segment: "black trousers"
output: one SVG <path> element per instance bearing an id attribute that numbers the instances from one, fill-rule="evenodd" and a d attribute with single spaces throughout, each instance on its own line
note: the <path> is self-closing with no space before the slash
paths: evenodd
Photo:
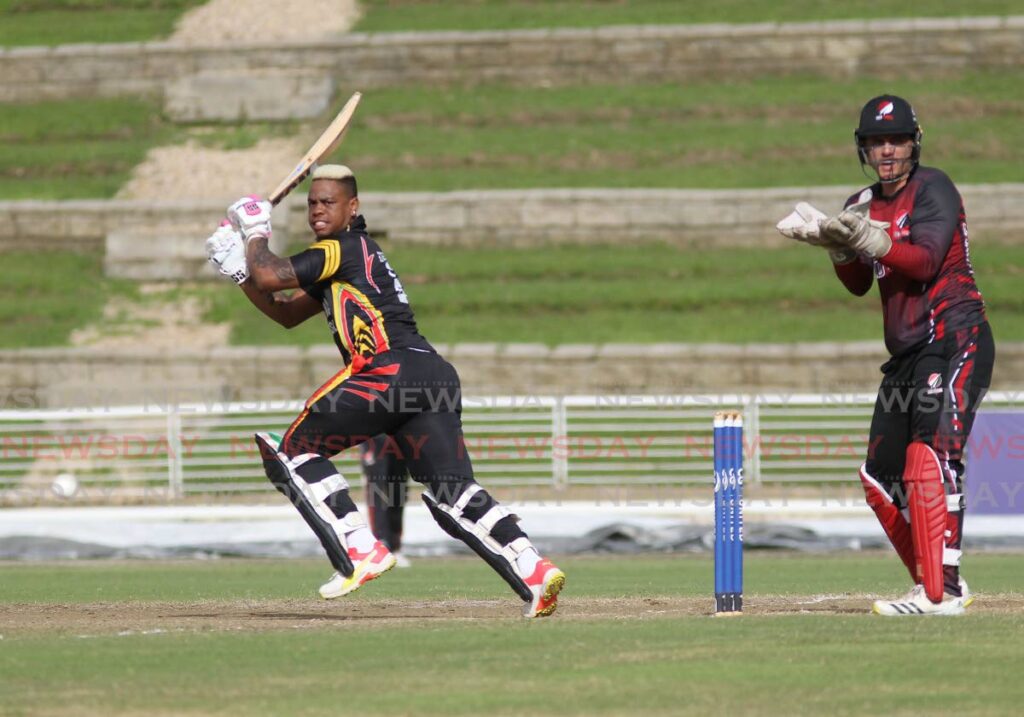
<path id="1" fill-rule="evenodd" d="M 871 424 L 866 468 L 868 473 L 885 485 L 902 485 L 906 449 L 911 441 L 922 441 L 934 450 L 947 471 L 959 482 L 963 474 L 963 453 L 979 406 L 991 382 L 995 351 L 991 329 L 986 322 L 978 326 L 955 331 L 913 353 L 892 359 L 882 366 L 884 377 L 879 388 Z"/>
<path id="2" fill-rule="evenodd" d="M 306 402 L 305 409 L 287 431 L 282 442 L 282 450 L 290 457 L 311 452 L 328 458 L 383 433 L 392 436 L 413 478 L 428 485 L 436 497 L 447 503 L 448 484 L 473 480 L 473 470 L 464 442 L 461 420 L 461 385 L 454 367 L 437 354 L 408 350 L 394 350 L 365 360 L 358 357 L 347 368 L 330 379 Z"/>
<path id="3" fill-rule="evenodd" d="M 397 440 L 390 436 L 384 434 L 373 437 L 361 446 L 362 470 L 365 483 L 367 511 L 371 529 L 375 536 L 394 552 L 401 550 L 405 506 L 408 492 L 408 468 L 401 454 L 402 450 Z"/>
<path id="4" fill-rule="evenodd" d="M 396 456 L 404 462 L 411 477 L 427 486 L 438 502 L 453 506 L 466 489 L 475 482 L 471 460 L 466 449 L 461 420 L 462 405 L 460 380 L 453 366 L 436 353 L 404 349 L 397 349 L 365 359 L 357 356 L 347 368 L 334 376 L 311 396 L 302 412 L 285 434 L 280 449 L 290 458 L 312 454 L 313 458 L 304 461 L 298 471 L 308 482 L 315 482 L 336 472 L 328 458 L 346 449 L 357 446 L 379 434 L 386 434 L 392 440 Z M 498 503 L 485 490 L 481 490 L 472 495 L 462 513 L 468 520 L 477 521 Z M 503 546 L 525 535 L 511 514 L 497 523 L 490 534 Z M 339 517 L 356 509 L 347 490 L 331 495 L 330 508 Z"/>

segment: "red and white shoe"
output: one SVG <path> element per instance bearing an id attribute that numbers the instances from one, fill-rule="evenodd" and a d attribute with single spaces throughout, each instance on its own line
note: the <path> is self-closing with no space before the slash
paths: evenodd
<path id="1" fill-rule="evenodd" d="M 537 564 L 533 573 L 524 580 L 533 594 L 533 598 L 525 604 L 522 615 L 527 618 L 546 617 L 554 613 L 557 607 L 557 598 L 564 585 L 566 578 L 565 573 L 547 559 L 541 559 Z"/>
<path id="2" fill-rule="evenodd" d="M 374 579 L 395 566 L 396 560 L 394 556 L 381 541 L 377 541 L 369 553 L 360 553 L 353 547 L 349 547 L 349 556 L 354 566 L 354 571 L 350 577 L 337 572 L 324 584 L 319 589 L 320 595 L 325 599 L 333 599 L 352 593 L 367 582 Z"/>

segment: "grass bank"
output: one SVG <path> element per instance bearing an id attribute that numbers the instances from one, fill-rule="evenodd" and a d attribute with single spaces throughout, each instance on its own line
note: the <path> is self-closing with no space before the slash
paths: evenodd
<path id="1" fill-rule="evenodd" d="M 49 46 L 74 43 L 111 43 L 136 42 L 160 39 L 169 35 L 180 16 L 191 7 L 203 4 L 206 0 L 0 0 L 0 46 Z"/>
<path id="2" fill-rule="evenodd" d="M 783 0 L 777 3 L 760 0 L 700 0 L 684 2 L 669 0 L 465 0 L 458 3 L 441 0 L 361 0 L 364 13 L 355 30 L 369 32 L 400 31 L 533 29 L 552 27 L 595 27 L 609 25 L 787 22 L 857 19 L 861 18 L 950 17 L 1021 14 L 1020 4 L 1014 0 L 980 0 L 969 4 L 953 3 L 943 0 L 917 0 L 912 6 L 874 3 L 869 0 L 852 0 L 842 3 L 822 3 L 811 0 Z"/>

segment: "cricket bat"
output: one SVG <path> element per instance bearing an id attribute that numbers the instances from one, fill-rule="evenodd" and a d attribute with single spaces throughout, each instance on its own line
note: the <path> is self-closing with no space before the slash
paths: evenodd
<path id="1" fill-rule="evenodd" d="M 295 167 L 267 197 L 273 206 L 278 204 L 314 170 L 321 159 L 334 152 L 341 143 L 350 124 L 361 99 L 361 92 L 355 92 L 345 104 L 338 114 L 306 153 Z"/>

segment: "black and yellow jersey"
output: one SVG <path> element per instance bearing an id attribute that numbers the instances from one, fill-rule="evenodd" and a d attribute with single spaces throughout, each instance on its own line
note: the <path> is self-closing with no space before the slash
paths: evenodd
<path id="1" fill-rule="evenodd" d="M 413 312 L 400 280 L 377 243 L 368 235 L 363 217 L 357 216 L 348 231 L 315 242 L 306 249 L 290 258 L 301 286 L 305 292 L 322 304 L 332 334 L 346 365 L 357 355 L 367 358 L 394 349 L 408 348 L 432 352 L 433 348 L 418 331 Z"/>

